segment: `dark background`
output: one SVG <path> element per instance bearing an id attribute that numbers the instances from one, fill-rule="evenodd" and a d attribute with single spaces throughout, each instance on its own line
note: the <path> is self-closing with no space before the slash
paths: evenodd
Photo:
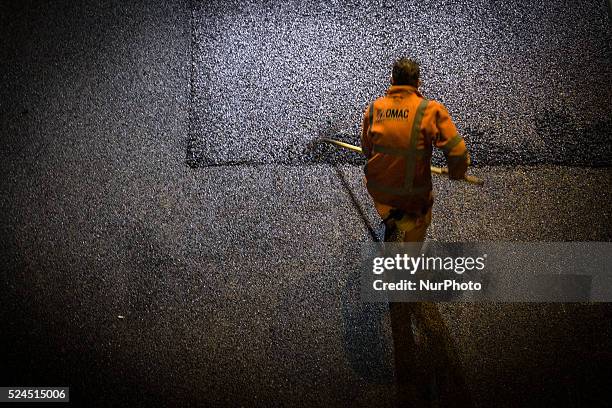
<path id="1" fill-rule="evenodd" d="M 78 406 L 357 405 L 394 405 L 393 348 L 386 306 L 362 304 L 356 298 L 354 244 L 371 240 L 368 227 L 380 234 L 380 225 L 362 185 L 362 171 L 351 154 L 338 154 L 310 144 L 318 135 L 336 135 L 354 143 L 362 108 L 385 89 L 390 65 L 399 52 L 413 54 L 422 61 L 426 96 L 444 101 L 465 137 L 477 164 L 470 172 L 486 180 L 483 189 L 435 178 L 437 201 L 427 239 L 453 241 L 610 240 L 612 179 L 610 171 L 610 25 L 605 2 L 519 2 L 494 4 L 453 2 L 383 7 L 356 4 L 252 3 L 217 5 L 194 2 L 22 2 L 0 4 L 0 133 L 2 137 L 0 323 L 2 385 L 68 385 Z M 440 304 L 437 309 L 447 330 L 452 363 L 465 384 L 460 391 L 477 406 L 605 406 L 609 399 L 612 331 L 608 304 Z"/>

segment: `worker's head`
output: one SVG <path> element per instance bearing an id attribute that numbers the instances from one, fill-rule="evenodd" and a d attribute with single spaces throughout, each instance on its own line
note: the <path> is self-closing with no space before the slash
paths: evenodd
<path id="1" fill-rule="evenodd" d="M 394 63 L 392 73 L 392 80 L 391 78 L 392 85 L 410 85 L 416 87 L 420 86 L 420 69 L 419 64 L 415 61 L 411 59 L 407 58 L 401 58 Z"/>

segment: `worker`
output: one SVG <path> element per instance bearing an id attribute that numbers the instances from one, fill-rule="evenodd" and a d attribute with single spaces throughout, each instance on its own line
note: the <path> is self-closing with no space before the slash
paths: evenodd
<path id="1" fill-rule="evenodd" d="M 366 187 L 374 202 L 377 211 L 385 223 L 385 241 L 422 242 L 431 221 L 431 211 L 433 199 L 430 164 L 434 145 L 443 151 L 447 161 L 450 179 L 464 179 L 470 159 L 465 145 L 446 109 L 441 103 L 425 99 L 418 89 L 421 84 L 419 64 L 412 59 L 402 58 L 393 63 L 391 86 L 384 95 L 368 105 L 363 118 L 361 143 L 367 162 L 365 169 Z"/>
<path id="2" fill-rule="evenodd" d="M 391 86 L 383 97 L 378 98 L 367 107 L 363 119 L 361 141 L 362 150 L 368 160 L 365 169 L 366 187 L 373 200 L 377 211 L 385 223 L 385 241 L 423 243 L 431 219 L 433 200 L 431 176 L 431 158 L 434 145 L 444 151 L 451 180 L 464 178 L 470 159 L 465 145 L 446 109 L 440 102 L 426 100 L 418 89 L 420 85 L 420 67 L 413 59 L 401 58 L 393 64 Z M 434 302 L 390 302 L 389 307 L 393 342 L 398 406 L 423 407 L 432 405 L 431 384 L 437 384 L 439 406 L 469 406 L 462 393 L 456 391 L 449 376 L 453 360 L 448 353 L 449 336 Z M 416 327 L 425 338 L 426 350 L 419 352 L 412 327 Z M 413 246 L 407 251 L 418 257 L 421 245 Z"/>

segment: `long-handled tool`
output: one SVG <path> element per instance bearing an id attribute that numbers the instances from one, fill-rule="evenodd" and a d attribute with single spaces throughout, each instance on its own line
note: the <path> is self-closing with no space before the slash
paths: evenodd
<path id="1" fill-rule="evenodd" d="M 326 138 L 322 138 L 321 140 L 328 143 L 362 154 L 363 154 L 361 147 L 350 144 L 340 141 L 333 139 Z M 484 181 L 477 177 L 469 175 L 465 175 L 464 179 L 461 180 L 472 184 L 479 185 L 483 185 Z M 448 168 L 444 167 L 439 167 L 431 166 L 431 172 L 435 174 L 449 176 Z"/>

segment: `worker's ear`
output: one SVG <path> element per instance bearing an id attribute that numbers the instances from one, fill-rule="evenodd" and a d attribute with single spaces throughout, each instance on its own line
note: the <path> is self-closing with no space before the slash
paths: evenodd
<path id="1" fill-rule="evenodd" d="M 420 88 L 422 84 L 422 80 L 420 78 L 418 81 L 417 88 Z"/>
<path id="2" fill-rule="evenodd" d="M 391 85 L 395 85 L 394 80 L 392 74 L 390 77 L 390 81 Z"/>

